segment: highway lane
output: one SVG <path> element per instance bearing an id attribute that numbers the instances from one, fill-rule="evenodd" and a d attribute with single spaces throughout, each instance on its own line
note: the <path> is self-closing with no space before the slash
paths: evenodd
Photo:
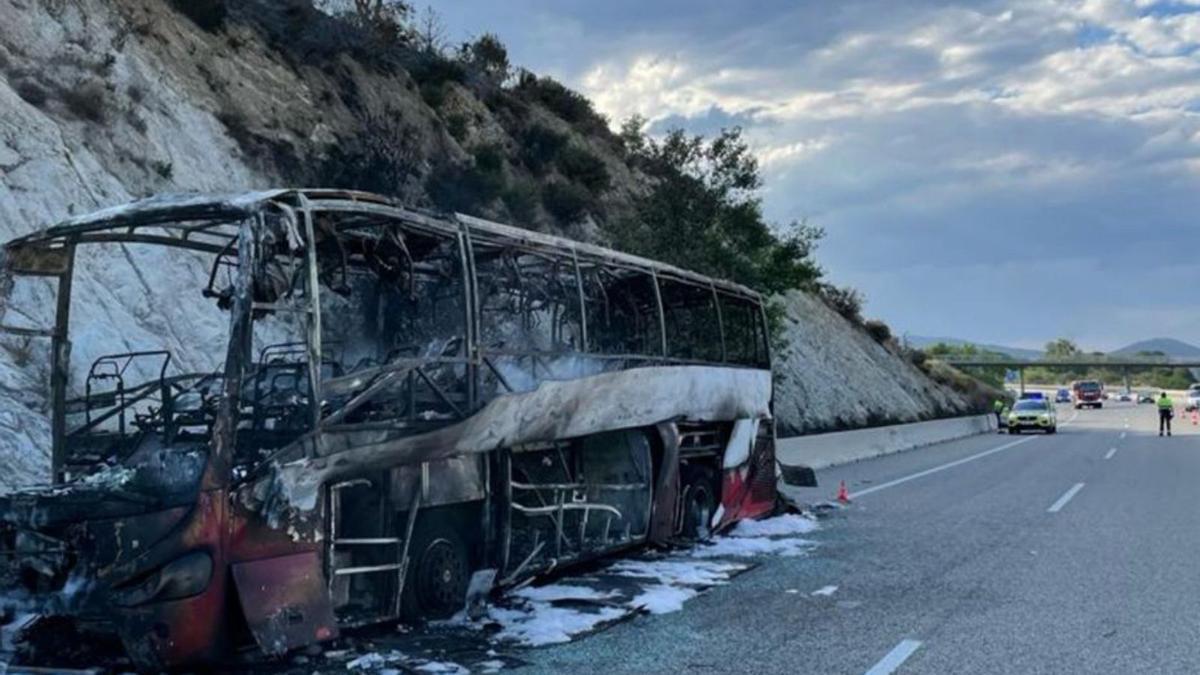
<path id="1" fill-rule="evenodd" d="M 760 567 L 689 602 L 682 612 L 639 618 L 575 643 L 525 653 L 529 673 L 584 669 L 590 672 L 802 672 L 825 673 L 1200 672 L 1200 427 L 1179 418 L 1175 438 L 1157 438 L 1152 407 L 1114 403 L 1102 410 L 1062 411 L 1061 421 L 1075 418 L 1055 436 L 981 436 L 820 472 L 821 489 L 800 492 L 801 499 L 831 498 L 839 481 L 846 480 L 854 503 L 828 517 L 815 537 L 821 544 L 809 558 L 766 560 Z M 836 586 L 832 594 L 813 596 L 811 591 Z"/>

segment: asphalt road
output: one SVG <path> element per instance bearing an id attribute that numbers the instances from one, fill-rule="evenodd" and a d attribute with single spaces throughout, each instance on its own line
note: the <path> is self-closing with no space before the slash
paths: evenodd
<path id="1" fill-rule="evenodd" d="M 805 501 L 831 498 L 840 479 L 848 482 L 853 504 L 826 517 L 814 553 L 806 558 L 776 558 L 689 602 L 681 613 L 641 617 L 571 644 L 526 652 L 527 672 L 972 673 L 1200 673 L 1200 427 L 1178 418 L 1174 438 L 1158 438 L 1152 406 L 1116 403 L 1100 411 L 1063 409 L 1059 423 L 1071 420 L 1056 436 L 981 436 L 820 472 L 821 489 L 797 491 Z M 813 596 L 811 591 L 837 585 L 832 596 Z"/>

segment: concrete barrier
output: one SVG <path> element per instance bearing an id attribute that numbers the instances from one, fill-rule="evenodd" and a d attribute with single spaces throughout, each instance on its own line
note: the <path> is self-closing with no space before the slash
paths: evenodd
<path id="1" fill-rule="evenodd" d="M 776 452 L 778 461 L 785 465 L 802 465 L 818 469 L 904 451 L 979 434 L 997 431 L 993 415 L 973 416 L 810 435 L 777 439 Z"/>

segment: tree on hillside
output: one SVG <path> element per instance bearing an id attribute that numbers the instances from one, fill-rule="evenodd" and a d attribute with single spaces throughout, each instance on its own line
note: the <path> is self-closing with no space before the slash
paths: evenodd
<path id="1" fill-rule="evenodd" d="M 1045 353 L 1047 357 L 1056 358 L 1062 358 L 1074 356 L 1081 354 L 1080 350 L 1074 342 L 1065 338 L 1059 338 L 1049 342 L 1045 346 Z"/>
<path id="2" fill-rule="evenodd" d="M 718 277 L 730 279 L 768 293 L 811 286 L 823 273 L 811 256 L 824 231 L 801 221 L 774 227 L 765 220 L 758 192 L 762 184 L 758 163 L 738 128 L 727 129 L 710 139 L 673 128 L 661 140 L 646 136 L 641 128 L 643 122 L 635 118 L 624 125 L 620 135 L 629 162 L 651 178 L 652 188 L 635 201 L 633 214 L 613 224 L 614 241 L 621 249 Z"/>
<path id="3" fill-rule="evenodd" d="M 359 25 L 367 29 L 383 42 L 389 43 L 401 40 L 406 34 L 408 24 L 412 10 L 411 6 L 403 0 L 353 0 L 352 5 L 354 18 Z"/>
<path id="4" fill-rule="evenodd" d="M 460 48 L 460 60 L 494 84 L 499 84 L 503 82 L 510 76 L 511 66 L 509 61 L 507 49 L 496 35 L 489 33 L 485 33 L 474 41 L 465 43 Z"/>
<path id="5" fill-rule="evenodd" d="M 440 16 L 431 6 L 427 5 L 418 22 L 415 31 L 417 45 L 419 49 L 427 55 L 441 55 L 447 48 L 446 28 Z"/>

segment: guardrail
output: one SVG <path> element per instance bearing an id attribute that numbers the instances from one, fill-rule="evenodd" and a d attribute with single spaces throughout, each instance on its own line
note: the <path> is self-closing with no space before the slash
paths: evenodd
<path id="1" fill-rule="evenodd" d="M 953 418 L 776 439 L 776 454 L 778 461 L 786 467 L 804 466 L 814 470 L 914 449 L 970 436 L 996 431 L 995 415 L 985 414 Z"/>

